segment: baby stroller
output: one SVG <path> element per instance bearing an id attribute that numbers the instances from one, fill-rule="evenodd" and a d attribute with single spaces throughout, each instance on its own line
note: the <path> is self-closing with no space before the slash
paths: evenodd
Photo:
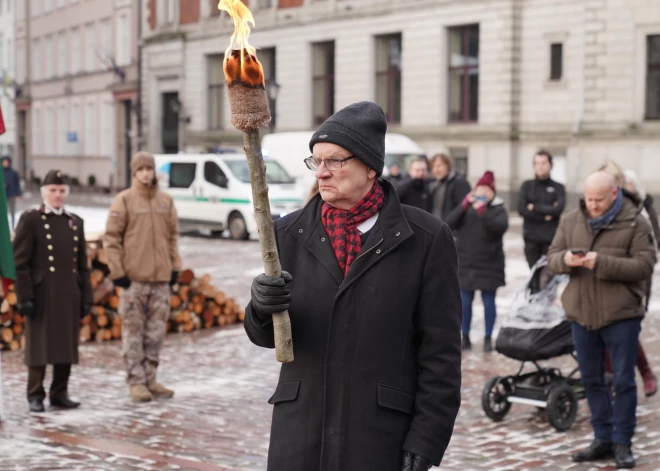
<path id="1" fill-rule="evenodd" d="M 534 406 L 545 411 L 549 423 L 558 431 L 566 431 L 573 425 L 577 414 L 578 400 L 584 398 L 584 389 L 577 375 L 577 367 L 567 377 L 557 368 L 542 367 L 536 362 L 568 354 L 576 360 L 570 327 L 560 302 L 560 292 L 568 282 L 568 275 L 552 275 L 547 268 L 547 259 L 543 257 L 532 267 L 532 273 L 526 284 L 515 295 L 510 315 L 504 322 L 496 341 L 496 351 L 508 357 L 523 362 L 515 375 L 503 377 L 495 376 L 487 382 L 482 393 L 482 406 L 486 415 L 494 421 L 500 421 L 507 415 L 513 403 Z M 534 364 L 535 371 L 523 374 L 526 363 Z"/>

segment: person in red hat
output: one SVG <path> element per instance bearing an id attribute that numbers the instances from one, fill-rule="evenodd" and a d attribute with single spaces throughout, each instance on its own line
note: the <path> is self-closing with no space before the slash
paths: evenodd
<path id="1" fill-rule="evenodd" d="M 462 210 L 447 222 L 456 236 L 459 261 L 459 281 L 461 290 L 463 314 L 462 327 L 462 350 L 468 350 L 472 347 L 469 335 L 472 316 L 472 306 L 476 290 L 480 291 L 485 311 L 485 328 L 484 351 L 492 351 L 492 342 L 491 338 L 496 318 L 496 310 L 495 297 L 497 288 L 505 285 L 505 259 L 503 247 L 503 237 L 508 228 L 508 215 L 502 199 L 496 196 L 495 178 L 492 171 L 487 171 L 478 181 L 474 191 L 465 196 L 461 206 Z"/>

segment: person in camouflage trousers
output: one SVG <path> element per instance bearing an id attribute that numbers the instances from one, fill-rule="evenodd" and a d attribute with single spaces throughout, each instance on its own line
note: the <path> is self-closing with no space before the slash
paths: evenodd
<path id="1" fill-rule="evenodd" d="M 154 156 L 145 152 L 139 152 L 132 158 L 131 167 L 134 178 L 131 188 L 120 193 L 113 201 L 108 219 L 104 241 L 110 270 L 110 276 L 116 286 L 123 288 L 121 293 L 119 311 L 123 321 L 122 338 L 122 353 L 125 361 L 130 395 L 135 401 L 149 401 L 155 396 L 172 397 L 175 392 L 156 382 L 156 373 L 170 309 L 170 287 L 177 281 L 180 261 L 177 247 L 178 237 L 178 222 L 176 210 L 171 197 L 158 189 Z"/>

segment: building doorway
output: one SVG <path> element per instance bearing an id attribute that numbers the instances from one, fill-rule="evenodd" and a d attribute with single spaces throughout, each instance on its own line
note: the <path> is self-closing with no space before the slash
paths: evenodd
<path id="1" fill-rule="evenodd" d="M 164 153 L 169 154 L 176 154 L 179 150 L 179 119 L 180 103 L 178 97 L 178 92 L 167 92 L 162 94 L 162 128 L 161 144 Z"/>

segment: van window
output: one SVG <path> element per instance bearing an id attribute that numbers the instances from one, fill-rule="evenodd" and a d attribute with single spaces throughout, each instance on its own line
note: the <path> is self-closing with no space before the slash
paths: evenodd
<path id="1" fill-rule="evenodd" d="M 226 176 L 220 167 L 216 163 L 211 161 L 207 161 L 204 165 L 204 177 L 206 181 L 214 185 L 224 188 L 228 188 L 228 180 Z"/>
<path id="2" fill-rule="evenodd" d="M 266 160 L 266 179 L 268 184 L 291 184 L 295 182 L 278 162 L 271 160 Z M 238 160 L 225 159 L 224 162 L 237 179 L 245 183 L 250 183 L 250 178 L 248 164 L 246 159 Z"/>
<path id="3" fill-rule="evenodd" d="M 176 163 L 172 162 L 170 170 L 169 183 L 169 188 L 189 188 L 195 180 L 196 163 Z"/>

